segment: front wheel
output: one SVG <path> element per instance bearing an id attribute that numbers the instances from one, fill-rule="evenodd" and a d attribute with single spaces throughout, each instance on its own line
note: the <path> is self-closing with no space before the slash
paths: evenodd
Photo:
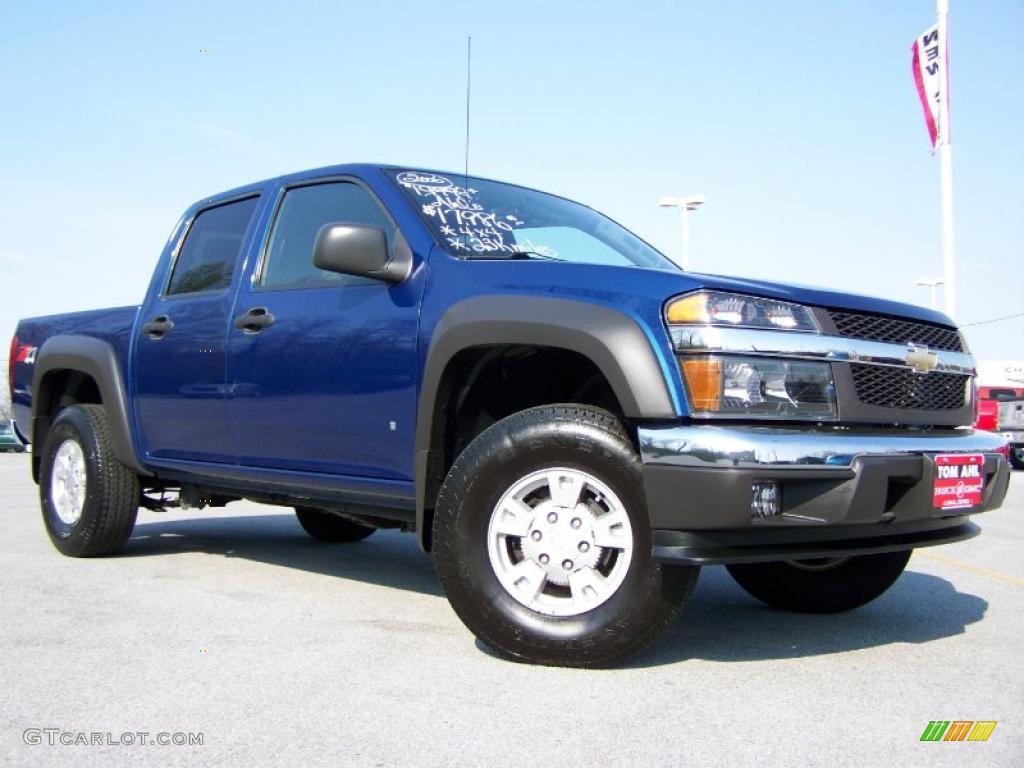
<path id="1" fill-rule="evenodd" d="M 895 552 L 835 558 L 823 558 L 778 562 L 727 565 L 728 571 L 742 588 L 754 597 L 774 608 L 790 611 L 812 613 L 837 613 L 857 608 L 879 597 L 901 576 L 913 550 Z"/>
<path id="2" fill-rule="evenodd" d="M 440 580 L 457 615 L 480 640 L 507 655 L 528 662 L 565 666 L 608 666 L 619 662 L 650 644 L 675 617 L 695 585 L 699 568 L 666 568 L 651 560 L 651 536 L 642 490 L 639 459 L 620 422 L 607 411 L 581 406 L 547 406 L 520 412 L 502 420 L 478 436 L 459 457 L 442 486 L 434 516 L 434 553 Z"/>

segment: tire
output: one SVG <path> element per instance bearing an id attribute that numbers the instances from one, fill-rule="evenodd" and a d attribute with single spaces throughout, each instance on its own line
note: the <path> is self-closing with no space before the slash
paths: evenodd
<path id="1" fill-rule="evenodd" d="M 102 405 L 76 405 L 61 410 L 43 442 L 39 484 L 43 521 L 53 544 L 62 554 L 73 557 L 91 557 L 112 554 L 121 548 L 131 535 L 139 507 L 140 489 L 137 475 L 118 461 L 112 445 L 108 419 Z"/>
<path id="2" fill-rule="evenodd" d="M 651 560 L 651 538 L 642 486 L 639 459 L 620 422 L 608 411 L 577 405 L 552 405 L 525 410 L 501 420 L 476 437 L 457 459 L 440 489 L 433 520 L 434 555 L 440 581 L 456 614 L 481 642 L 516 660 L 557 666 L 598 667 L 616 665 L 650 645 L 677 615 L 694 588 L 700 568 L 666 568 Z M 528 569 L 527 589 L 517 577 L 520 569 Z"/>
<path id="3" fill-rule="evenodd" d="M 339 543 L 349 543 L 363 540 L 375 532 L 375 528 L 357 523 L 319 509 L 298 507 L 295 510 L 299 522 L 302 527 L 312 538 L 322 542 Z"/>
<path id="4" fill-rule="evenodd" d="M 727 565 L 728 571 L 740 586 L 752 596 L 774 608 L 789 611 L 811 613 L 838 613 L 859 607 L 879 597 L 900 577 L 913 551 L 912 550 L 857 556 L 845 558 Z"/>
<path id="5" fill-rule="evenodd" d="M 1011 445 L 1009 455 L 1011 466 L 1016 470 L 1024 470 L 1024 446 L 1016 445 Z"/>

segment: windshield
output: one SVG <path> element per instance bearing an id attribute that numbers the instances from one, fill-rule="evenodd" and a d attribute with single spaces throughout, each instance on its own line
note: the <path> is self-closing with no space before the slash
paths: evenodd
<path id="1" fill-rule="evenodd" d="M 410 197 L 439 242 L 453 255 L 473 259 L 531 259 L 677 270 L 675 265 L 652 247 L 615 222 L 591 209 L 563 198 L 518 186 L 473 177 L 451 176 L 424 171 L 394 170 L 390 172 L 397 183 Z"/>

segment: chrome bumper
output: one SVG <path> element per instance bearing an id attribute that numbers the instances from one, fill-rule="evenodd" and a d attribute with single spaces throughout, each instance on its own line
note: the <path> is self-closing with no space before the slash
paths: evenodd
<path id="1" fill-rule="evenodd" d="M 875 430 L 735 426 L 719 425 L 644 427 L 638 430 L 643 463 L 643 483 L 657 560 L 692 564 L 765 561 L 871 553 L 935 545 L 968 537 L 977 532 L 965 517 L 1001 506 L 1010 482 L 1010 466 L 1002 451 L 1006 441 L 998 434 L 967 429 Z M 935 455 L 949 453 L 983 453 L 984 489 L 981 502 L 971 508 L 948 511 L 934 508 Z M 775 482 L 782 503 L 779 513 L 764 519 L 750 506 L 756 484 Z"/>
<path id="2" fill-rule="evenodd" d="M 849 469 L 857 458 L 871 456 L 904 456 L 945 453 L 994 453 L 1005 447 L 1007 440 L 1000 434 L 970 429 L 902 430 L 852 430 L 840 428 L 814 430 L 790 428 L 706 425 L 640 429 L 638 435 L 643 463 L 696 468 L 739 468 L 752 469 L 798 467 Z"/>

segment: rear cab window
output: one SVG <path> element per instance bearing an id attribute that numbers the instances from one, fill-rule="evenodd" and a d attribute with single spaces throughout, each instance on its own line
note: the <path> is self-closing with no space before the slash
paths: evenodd
<path id="1" fill-rule="evenodd" d="M 167 296 L 224 290 L 231 284 L 245 236 L 258 204 L 258 195 L 201 210 L 194 218 L 179 249 L 165 292 Z"/>

